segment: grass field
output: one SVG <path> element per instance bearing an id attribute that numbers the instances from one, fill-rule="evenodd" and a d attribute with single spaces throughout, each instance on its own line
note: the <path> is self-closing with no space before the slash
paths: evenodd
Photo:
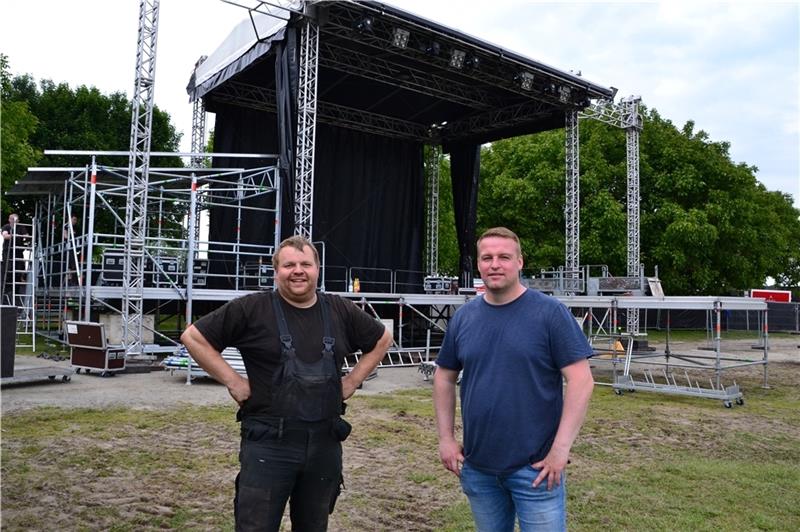
<path id="1" fill-rule="evenodd" d="M 733 375 L 745 391 L 746 405 L 726 409 L 717 401 L 640 393 L 615 396 L 607 386 L 595 389 L 587 420 L 574 449 L 569 472 L 569 524 L 572 531 L 621 530 L 684 530 L 689 531 L 800 530 L 800 365 L 794 361 L 770 364 L 770 389 L 761 389 L 759 372 L 750 370 Z M 231 502 L 237 465 L 238 428 L 230 407 L 196 407 L 164 410 L 96 410 L 43 408 L 2 416 L 2 530 L 233 530 Z M 356 427 L 345 447 L 345 489 L 331 520 L 331 530 L 353 531 L 472 530 L 470 511 L 456 479 L 439 464 L 430 388 L 392 394 L 354 397 L 347 415 Z"/>

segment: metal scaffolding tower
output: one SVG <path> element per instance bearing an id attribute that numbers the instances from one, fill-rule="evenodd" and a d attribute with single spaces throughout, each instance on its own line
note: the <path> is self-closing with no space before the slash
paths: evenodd
<path id="1" fill-rule="evenodd" d="M 133 97 L 125 226 L 125 255 L 123 279 L 123 344 L 128 356 L 142 354 L 142 296 L 144 277 L 144 245 L 147 232 L 147 198 L 152 130 L 153 100 L 154 94 L 159 0 L 140 0 L 139 25 L 137 47 L 135 84 Z"/>
<path id="2" fill-rule="evenodd" d="M 580 226 L 579 163 L 579 123 L 577 110 L 566 111 L 565 137 L 566 159 L 565 229 L 565 267 L 567 276 L 577 275 L 580 265 Z"/>
<path id="3" fill-rule="evenodd" d="M 319 47 L 319 27 L 315 21 L 308 17 L 303 22 L 301 33 L 298 90 L 298 105 L 296 152 L 295 204 L 294 208 L 295 222 L 295 233 L 312 240 L 313 209 L 314 157 L 317 110 L 317 86 Z"/>
<path id="4" fill-rule="evenodd" d="M 441 146 L 437 145 L 429 145 L 429 152 L 428 177 L 428 211 L 429 221 L 427 229 L 428 233 L 427 237 L 428 263 L 427 273 L 432 276 L 438 274 L 439 209 L 439 181 L 440 177 L 439 168 L 441 153 Z"/>

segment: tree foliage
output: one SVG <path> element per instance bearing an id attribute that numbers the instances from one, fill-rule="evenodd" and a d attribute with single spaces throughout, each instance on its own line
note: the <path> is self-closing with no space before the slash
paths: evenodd
<path id="1" fill-rule="evenodd" d="M 116 151 L 128 151 L 130 147 L 131 115 L 131 103 L 123 92 L 116 92 L 106 96 L 96 88 L 82 85 L 74 89 L 65 83 L 55 83 L 50 80 L 41 80 L 38 86 L 30 75 L 16 76 L 10 83 L 9 98 L 13 100 L 26 102 L 40 124 L 31 138 L 32 144 L 41 149 Z M 177 151 L 181 136 L 174 128 L 167 113 L 155 106 L 152 121 L 151 151 Z M 48 165 L 59 166 L 86 165 L 85 157 L 77 156 L 48 156 Z M 150 163 L 155 166 L 180 166 L 178 158 L 169 158 L 164 160 L 154 160 Z M 115 166 L 126 166 L 126 160 L 118 158 L 97 159 L 99 163 Z"/>
<path id="2" fill-rule="evenodd" d="M 657 264 L 665 292 L 674 295 L 729 295 L 763 285 L 767 277 L 773 277 L 780 286 L 796 287 L 800 284 L 800 214 L 788 194 L 768 190 L 756 179 L 757 168 L 731 161 L 728 142 L 713 142 L 690 121 L 680 130 L 656 111 L 644 109 L 644 128 L 640 136 L 640 211 L 641 261 L 650 273 Z M 556 267 L 564 263 L 565 150 L 563 129 L 495 142 L 482 148 L 481 175 L 478 208 L 478 233 L 491 226 L 505 225 L 520 235 L 528 271 Z M 626 275 L 627 237 L 626 132 L 596 121 L 580 121 L 580 217 L 581 265 L 606 265 L 614 275 Z M 444 264 L 444 269 L 456 269 L 457 262 Z M 442 217 L 451 216 L 442 205 Z"/>
<path id="3" fill-rule="evenodd" d="M 3 56 L 3 189 L 8 190 L 16 180 L 22 179 L 28 167 L 40 164 L 55 167 L 84 167 L 91 163 L 91 156 L 42 156 L 45 149 L 100 151 L 122 151 L 127 153 L 130 147 L 130 138 L 132 110 L 131 103 L 123 92 L 116 92 L 109 95 L 102 94 L 97 88 L 83 85 L 73 89 L 68 84 L 42 80 L 38 83 L 29 75 L 22 75 L 11 78 L 7 70 L 7 59 Z M 181 136 L 170 122 L 169 114 L 155 107 L 152 118 L 151 151 L 176 152 L 178 148 Z M 17 210 L 26 221 L 33 216 L 33 204 L 30 200 L 10 198 L 4 195 L 3 208 Z M 97 157 L 97 164 L 127 169 L 128 156 Z M 183 166 L 178 157 L 153 157 L 150 162 L 150 167 L 168 167 Z M 112 214 L 98 210 L 96 224 L 98 228 L 109 230 L 115 226 Z M 165 214 L 166 222 L 178 226 L 183 213 L 167 205 Z M 116 199 L 115 209 L 124 213 L 124 198 Z"/>
<path id="4" fill-rule="evenodd" d="M 42 154 L 31 143 L 31 137 L 36 129 L 38 122 L 25 101 L 14 101 L 11 97 L 11 80 L 8 68 L 8 60 L 6 56 L 0 54 L 0 143 L 2 147 L 2 155 L 0 159 L 0 189 L 7 192 L 14 184 L 15 180 L 24 174 L 27 168 L 36 164 Z M 7 213 L 13 209 L 4 193 L 2 199 L 2 212 Z"/>

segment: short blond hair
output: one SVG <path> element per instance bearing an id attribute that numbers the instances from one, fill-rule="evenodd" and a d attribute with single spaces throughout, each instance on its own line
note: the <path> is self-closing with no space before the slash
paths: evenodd
<path id="1" fill-rule="evenodd" d="M 283 240 L 274 254 L 272 260 L 273 269 L 277 270 L 279 265 L 278 258 L 281 250 L 287 247 L 291 247 L 303 253 L 305 247 L 310 247 L 313 253 L 316 265 L 320 267 L 320 262 L 318 253 L 314 245 L 306 238 L 300 235 L 294 235 Z"/>
<path id="2" fill-rule="evenodd" d="M 516 234 L 508 228 L 500 226 L 488 229 L 482 233 L 477 242 L 477 247 L 483 239 L 491 237 L 505 238 L 513 240 L 516 244 L 517 252 L 520 257 L 522 256 L 520 240 Z"/>

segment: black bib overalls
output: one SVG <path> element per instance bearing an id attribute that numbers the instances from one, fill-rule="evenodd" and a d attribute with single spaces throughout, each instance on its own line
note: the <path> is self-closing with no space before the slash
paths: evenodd
<path id="1" fill-rule="evenodd" d="M 306 363 L 297 356 L 278 296 L 277 292 L 272 299 L 280 333 L 281 349 L 281 365 L 273 377 L 272 410 L 276 416 L 247 415 L 242 419 L 240 456 L 241 470 L 236 482 L 235 514 L 237 531 L 277 531 L 288 499 L 293 531 L 323 531 L 327 529 L 328 517 L 340 487 L 342 468 L 341 436 L 336 431 L 342 408 L 341 379 L 333 351 L 335 340 L 331 334 L 329 303 L 323 294 L 319 293 L 324 332 L 322 356 L 316 363 Z"/>

